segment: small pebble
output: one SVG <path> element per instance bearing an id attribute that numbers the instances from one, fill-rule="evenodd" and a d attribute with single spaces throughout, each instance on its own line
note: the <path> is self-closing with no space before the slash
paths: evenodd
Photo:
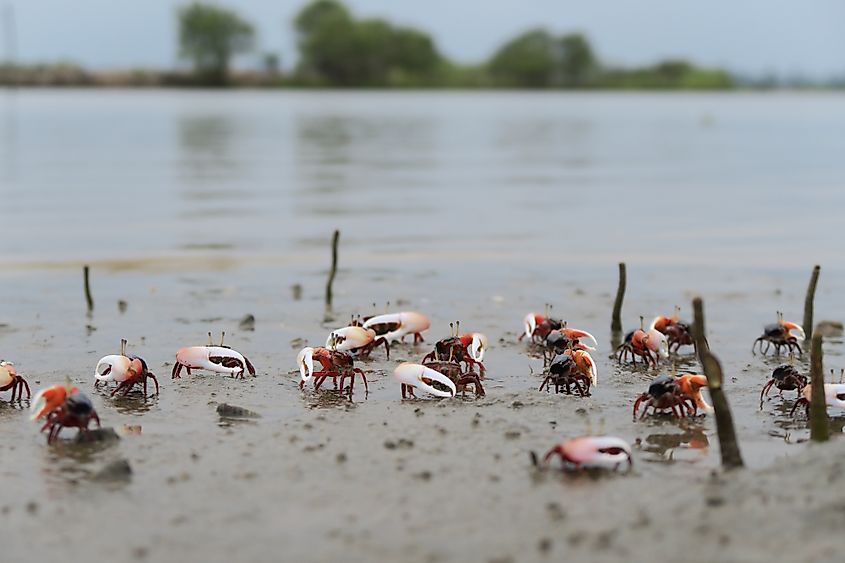
<path id="1" fill-rule="evenodd" d="M 128 460 L 124 459 L 119 459 L 107 465 L 94 475 L 94 480 L 99 481 L 125 481 L 130 479 L 132 474 L 131 466 Z"/>
<path id="2" fill-rule="evenodd" d="M 246 331 L 255 331 L 255 323 L 256 321 L 254 315 L 250 314 L 246 314 L 239 322 L 239 329 Z"/>
<path id="3" fill-rule="evenodd" d="M 262 416 L 255 412 L 242 407 L 225 403 L 222 403 L 217 406 L 217 413 L 220 417 L 227 418 L 259 418 Z"/>

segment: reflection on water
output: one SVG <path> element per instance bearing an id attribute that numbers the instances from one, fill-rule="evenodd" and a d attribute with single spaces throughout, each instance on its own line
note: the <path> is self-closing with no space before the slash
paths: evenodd
<path id="1" fill-rule="evenodd" d="M 184 174 L 183 179 L 187 182 L 204 186 L 221 178 L 233 177 L 237 175 L 237 162 L 232 158 L 229 147 L 234 131 L 234 124 L 227 118 L 218 114 L 190 115 L 180 117 L 178 121 L 179 139 L 183 149 L 181 163 Z"/>
<path id="2" fill-rule="evenodd" d="M 0 137 L 0 164 L 0 186 L 13 187 L 17 179 L 18 145 L 18 114 L 16 106 L 16 91 L 12 89 L 5 89 L 0 95 L 2 99 L 2 121 Z"/>
<path id="3" fill-rule="evenodd" d="M 309 244 L 340 228 L 349 247 L 376 257 L 383 254 L 461 259 L 455 240 L 472 249 L 469 257 L 539 262 L 561 252 L 561 241 L 549 229 L 562 229 L 579 251 L 579 260 L 606 263 L 627 257 L 640 263 L 783 266 L 834 262 L 839 250 L 826 226 L 836 224 L 845 193 L 835 187 L 845 172 L 840 133 L 845 125 L 845 98 L 819 95 L 753 95 L 553 94 L 430 92 L 122 92 L 22 90 L 3 109 L 3 170 L 16 212 L 4 218 L 8 231 L 30 234 L 3 246 L 3 258 L 82 260 L 205 254 L 218 257 L 305 254 Z M 116 200 L 131 206 L 131 214 L 104 213 L 105 205 Z M 774 217 L 790 217 L 791 237 L 784 238 Z M 800 185 L 801 214 L 794 213 L 795 187 Z M 700 127 L 700 115 L 713 115 L 712 126 Z M 777 256 L 769 251 L 777 240 Z"/>
<path id="4" fill-rule="evenodd" d="M 688 419 L 675 420 L 669 417 L 657 417 L 662 420 L 655 419 L 650 421 L 651 424 L 657 425 L 662 432 L 658 432 L 647 435 L 641 446 L 642 451 L 653 454 L 654 458 L 647 458 L 648 461 L 682 462 L 693 463 L 706 459 L 708 452 L 709 442 L 703 417 Z"/>
<path id="5" fill-rule="evenodd" d="M 42 473 L 48 488 L 59 487 L 54 491 L 59 493 L 68 485 L 77 485 L 82 482 L 92 480 L 100 469 L 108 463 L 117 460 L 117 440 L 85 443 L 75 443 L 77 429 L 73 428 L 63 429 L 57 442 L 44 449 L 42 468 Z"/>
<path id="6" fill-rule="evenodd" d="M 110 404 L 114 409 L 123 414 L 142 414 L 147 412 L 158 403 L 158 396 L 145 396 L 142 389 L 137 387 L 124 396 L 121 392 L 113 398 L 110 399 Z M 154 392 L 155 388 L 154 384 L 151 380 L 148 384 L 148 393 Z M 106 396 L 110 395 L 109 392 Z"/>

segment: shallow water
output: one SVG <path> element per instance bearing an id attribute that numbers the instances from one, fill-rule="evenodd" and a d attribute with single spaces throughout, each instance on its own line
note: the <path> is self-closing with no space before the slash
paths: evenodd
<path id="1" fill-rule="evenodd" d="M 334 434 L 333 425 L 367 421 L 366 455 L 379 464 L 388 432 L 373 422 L 400 416 L 395 409 L 436 408 L 436 401 L 404 403 L 390 373 L 400 359 L 419 359 L 429 347 L 399 346 L 387 362 L 380 350 L 368 364 L 371 392 L 351 405 L 332 392 L 299 392 L 293 372 L 295 352 L 304 344 L 321 345 L 329 329 L 345 324 L 350 315 L 386 307 L 425 311 L 433 320 L 428 342 L 447 335 L 451 319 L 489 335 L 487 398 L 457 402 L 455 408 L 487 413 L 521 429 L 520 419 L 555 414 L 537 430 L 525 420 L 529 443 L 487 436 L 486 448 L 526 460 L 528 448 L 545 448 L 564 436 L 603 431 L 642 443 L 636 453 L 637 473 L 697 478 L 719 465 L 712 417 L 679 423 L 661 418 L 631 423 L 631 405 L 657 372 L 618 366 L 610 357 L 609 323 L 619 259 L 628 262 L 628 290 L 623 311 L 626 329 L 680 304 L 688 318 L 692 295 L 704 295 L 711 347 L 722 361 L 743 454 L 753 468 L 805 451 L 806 423 L 788 416 L 792 393 L 759 406 L 759 390 L 780 360 L 751 355 L 751 343 L 779 311 L 801 323 L 804 293 L 813 263 L 824 266 L 816 301 L 816 319 L 845 319 L 838 212 L 845 197 L 841 188 L 845 98 L 826 95 L 609 95 L 410 93 L 24 91 L 4 94 L 0 155 L 4 218 L 0 356 L 14 361 L 35 390 L 69 377 L 92 396 L 105 426 L 142 425 L 142 434 L 108 447 L 46 446 L 19 406 L 0 403 L 3 506 L 20 513 L 32 502 L 85 511 L 91 496 L 104 516 L 132 505 L 154 505 L 178 520 L 178 486 L 191 478 L 210 491 L 222 475 L 235 480 L 274 471 L 253 445 L 294 443 L 294 426 L 324 424 L 320 439 Z M 536 394 L 542 362 L 516 341 L 523 315 L 548 303 L 572 326 L 591 331 L 599 340 L 599 385 L 589 399 Z M 120 337 L 129 338 L 131 352 L 143 356 L 162 382 L 161 396 L 144 402 L 139 395 L 115 401 L 93 390 L 91 373 L 98 358 L 117 351 Z M 243 382 L 203 373 L 172 382 L 168 375 L 176 348 L 205 342 L 208 330 L 227 332 L 227 343 L 249 356 L 259 376 Z M 126 485 L 81 488 L 107 461 L 128 458 L 135 473 Z M 322 304 L 331 230 L 341 228 L 340 268 L 331 312 Z M 263 418 L 241 424 L 218 419 L 216 402 L 229 402 L 260 412 Z M 191 501 L 192 514 L 237 501 L 223 488 Z M 93 264 L 94 313 L 86 316 L 80 264 Z M 842 338 L 826 341 L 826 367 L 845 367 Z M 257 319 L 255 331 L 241 331 L 237 322 L 249 312 Z M 182 526 L 191 538 L 209 521 L 193 519 Z M 287 477 L 314 487 L 321 479 L 288 471 Z M 436 450 L 428 455 L 442 465 L 457 463 Z M 698 365 L 685 357 L 677 369 L 698 371 Z M 830 422 L 839 433 L 845 419 Z"/>

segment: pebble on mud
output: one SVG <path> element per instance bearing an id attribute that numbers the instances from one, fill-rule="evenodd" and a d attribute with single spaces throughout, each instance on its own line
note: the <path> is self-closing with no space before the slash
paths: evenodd
<path id="1" fill-rule="evenodd" d="M 130 479 L 132 474 L 131 465 L 127 459 L 120 459 L 110 463 L 104 467 L 94 475 L 94 479 L 98 481 L 125 481 Z"/>
<path id="2" fill-rule="evenodd" d="M 823 336 L 827 338 L 834 337 L 838 337 L 843 335 L 843 323 L 841 322 L 826 320 L 822 320 L 816 326 L 815 331 Z"/>
<path id="3" fill-rule="evenodd" d="M 225 403 L 221 403 L 217 407 L 216 411 L 219 416 L 223 418 L 259 418 L 262 416 L 255 412 L 242 407 Z"/>
<path id="4" fill-rule="evenodd" d="M 414 444 L 413 440 L 409 440 L 402 438 L 395 442 L 391 440 L 384 441 L 384 447 L 387 449 L 408 449 L 413 448 Z"/>
<path id="5" fill-rule="evenodd" d="M 255 323 L 256 321 L 254 315 L 250 314 L 246 314 L 239 322 L 239 329 L 246 331 L 255 331 Z"/>
<path id="6" fill-rule="evenodd" d="M 106 427 L 81 432 L 75 437 L 74 442 L 78 444 L 103 443 L 118 441 L 120 438 L 114 428 Z"/>

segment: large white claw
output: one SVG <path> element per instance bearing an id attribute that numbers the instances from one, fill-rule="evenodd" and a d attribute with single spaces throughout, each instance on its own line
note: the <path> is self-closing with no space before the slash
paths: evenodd
<path id="1" fill-rule="evenodd" d="M 132 361 L 126 356 L 122 355 L 107 355 L 99 360 L 95 368 L 94 377 L 99 381 L 122 381 L 129 370 Z"/>
<path id="2" fill-rule="evenodd" d="M 482 362 L 487 348 L 487 337 L 481 333 L 473 333 L 472 341 L 470 347 L 470 356 L 477 362 Z"/>
<path id="3" fill-rule="evenodd" d="M 845 410 L 845 384 L 824 384 L 826 405 L 841 410 Z M 806 398 L 810 401 L 810 394 L 811 386 L 807 385 L 804 389 Z"/>
<path id="4" fill-rule="evenodd" d="M 530 339 L 536 327 L 536 318 L 534 312 L 527 314 L 524 318 L 524 324 L 525 336 Z"/>
<path id="5" fill-rule="evenodd" d="M 563 460 L 579 467 L 606 469 L 618 469 L 623 463 L 629 467 L 632 465 L 631 448 L 627 442 L 619 438 L 611 436 L 586 436 L 568 440 L 557 445 L 545 455 L 546 462 L 555 454 L 560 455 Z"/>
<path id="6" fill-rule="evenodd" d="M 648 348 L 659 354 L 659 356 L 665 359 L 669 357 L 668 346 L 668 341 L 665 335 L 664 335 L 655 329 L 651 329 L 648 333 L 648 337 L 646 341 Z"/>
<path id="7" fill-rule="evenodd" d="M 424 314 L 413 312 L 402 312 L 375 316 L 364 322 L 364 328 L 371 328 L 377 325 L 385 324 L 398 325 L 395 330 L 383 334 L 383 337 L 389 342 L 402 339 L 405 335 L 420 333 L 430 328 L 430 320 Z"/>
<path id="8" fill-rule="evenodd" d="M 313 364 L 313 347 L 306 347 L 301 350 L 297 356 L 297 363 L 301 375 L 300 386 L 302 386 L 312 379 L 314 371 Z"/>
<path id="9" fill-rule="evenodd" d="M 365 328 L 353 326 L 333 330 L 327 338 L 325 347 L 329 349 L 334 349 L 338 351 L 351 351 L 365 346 L 373 340 L 374 336 L 373 331 Z"/>
<path id="10" fill-rule="evenodd" d="M 450 398 L 455 396 L 456 392 L 455 384 L 446 376 L 432 369 L 420 364 L 406 363 L 399 364 L 394 372 L 394 376 L 400 383 L 417 388 L 437 397 Z M 435 381 L 449 388 L 450 392 L 439 390 L 430 385 L 429 381 Z"/>

